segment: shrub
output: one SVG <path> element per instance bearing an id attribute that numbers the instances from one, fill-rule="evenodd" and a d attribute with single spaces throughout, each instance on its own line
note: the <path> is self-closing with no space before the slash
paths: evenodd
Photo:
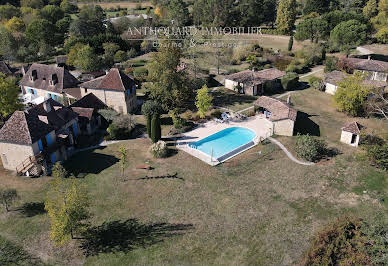
<path id="1" fill-rule="evenodd" d="M 331 57 L 327 57 L 325 61 L 325 70 L 324 70 L 327 74 L 327 72 L 331 72 L 337 70 L 337 67 L 338 61 L 337 57 L 333 57 L 335 56 Z"/>
<path id="2" fill-rule="evenodd" d="M 367 153 L 370 160 L 378 167 L 384 170 L 388 170 L 388 143 L 383 144 L 385 145 L 375 145 L 371 146 L 367 149 Z"/>
<path id="3" fill-rule="evenodd" d="M 148 69 L 145 67 L 140 67 L 136 68 L 133 72 L 135 78 L 141 81 L 146 81 L 146 80 L 148 76 Z"/>
<path id="4" fill-rule="evenodd" d="M 112 140 L 116 140 L 127 139 L 131 137 L 132 130 L 134 129 L 134 124 L 130 115 L 121 115 L 114 118 L 113 121 L 108 128 L 107 131 L 109 135 L 109 139 Z"/>
<path id="5" fill-rule="evenodd" d="M 329 224 L 314 236 L 312 243 L 308 251 L 305 255 L 300 265 L 370 265 L 370 260 L 367 254 L 361 249 L 366 245 L 367 240 L 363 235 L 361 231 L 362 223 L 361 219 L 349 218 L 341 218 L 334 222 Z"/>
<path id="6" fill-rule="evenodd" d="M 388 26 L 381 28 L 377 33 L 376 37 L 379 42 L 384 44 L 388 44 Z"/>
<path id="7" fill-rule="evenodd" d="M 151 125 L 151 139 L 153 143 L 154 143 L 158 142 L 161 138 L 161 127 L 160 116 L 159 114 L 155 114 L 152 116 Z"/>
<path id="8" fill-rule="evenodd" d="M 114 61 L 117 63 L 119 63 L 127 60 L 127 53 L 121 50 L 120 50 L 116 52 L 114 56 Z"/>
<path id="9" fill-rule="evenodd" d="M 310 76 L 312 77 L 309 77 L 308 82 L 310 86 L 311 87 L 315 89 L 322 90 L 323 90 L 324 84 L 322 79 L 314 76 Z"/>
<path id="10" fill-rule="evenodd" d="M 178 113 L 177 109 L 173 109 L 175 110 L 171 110 L 169 113 L 173 121 L 174 128 L 176 129 L 180 129 L 184 127 L 186 123 L 186 120 L 180 117 L 179 113 Z"/>
<path id="11" fill-rule="evenodd" d="M 168 153 L 168 149 L 167 144 L 163 141 L 159 141 L 156 143 L 152 144 L 151 148 L 150 149 L 151 154 L 156 158 L 163 158 L 167 157 Z"/>
<path id="12" fill-rule="evenodd" d="M 294 89 L 299 87 L 299 77 L 296 73 L 290 72 L 292 73 L 288 73 L 281 79 L 281 83 L 282 85 L 284 90 L 289 90 Z"/>
<path id="13" fill-rule="evenodd" d="M 322 158 L 326 153 L 327 144 L 322 140 L 320 140 L 309 135 L 310 134 L 304 135 L 300 135 L 298 134 L 297 138 L 296 147 L 296 151 L 298 156 L 306 160 L 311 162 L 316 161 Z"/>

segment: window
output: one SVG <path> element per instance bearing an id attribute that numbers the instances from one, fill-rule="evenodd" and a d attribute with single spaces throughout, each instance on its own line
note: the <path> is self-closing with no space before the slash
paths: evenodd
<path id="1" fill-rule="evenodd" d="M 77 125 L 75 122 L 73 125 L 73 132 L 76 137 L 77 135 Z"/>
<path id="2" fill-rule="evenodd" d="M 4 165 L 7 165 L 8 163 L 7 158 L 5 154 L 2 154 L 2 160 Z"/>
<path id="3" fill-rule="evenodd" d="M 49 134 L 47 134 L 46 137 L 47 143 L 49 147 L 52 143 L 51 135 Z"/>
<path id="4" fill-rule="evenodd" d="M 43 151 L 43 146 L 42 141 L 40 138 L 38 141 L 39 150 L 42 151 Z"/>
<path id="5" fill-rule="evenodd" d="M 87 91 L 87 88 L 84 88 L 84 92 L 87 93 L 88 89 Z"/>

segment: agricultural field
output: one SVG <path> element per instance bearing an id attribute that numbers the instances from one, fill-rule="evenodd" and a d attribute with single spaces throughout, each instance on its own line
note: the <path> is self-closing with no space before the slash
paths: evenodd
<path id="1" fill-rule="evenodd" d="M 333 158 L 313 166 L 303 166 L 294 163 L 279 149 L 268 141 L 217 167 L 211 167 L 183 152 L 173 149 L 167 159 L 155 159 L 147 152 L 151 142 L 146 139 L 129 140 L 103 148 L 79 153 L 66 162 L 65 166 L 78 182 L 87 186 L 91 203 L 90 211 L 93 215 L 90 221 L 94 234 L 74 240 L 63 246 L 56 246 L 49 238 L 49 220 L 43 204 L 51 177 L 38 178 L 16 177 L 0 169 L 0 186 L 18 189 L 20 200 L 13 205 L 11 213 L 1 212 L 0 227 L 3 236 L 45 263 L 59 265 L 180 265 L 184 264 L 283 265 L 297 264 L 310 244 L 310 237 L 326 223 L 344 215 L 363 217 L 372 217 L 377 211 L 387 211 L 388 187 L 386 173 L 376 169 L 363 159 L 361 151 L 339 143 L 340 128 L 351 119 L 335 110 L 328 95 L 311 89 L 294 93 L 291 100 L 296 109 L 307 115 L 316 134 L 339 149 L 339 154 Z M 369 130 L 381 134 L 388 131 L 388 125 L 382 121 L 371 119 L 356 119 Z M 118 150 L 121 145 L 127 148 L 129 161 L 123 179 L 120 175 L 119 156 Z M 277 137 L 294 153 L 295 137 Z M 151 164 L 153 171 L 139 170 L 137 165 Z"/>

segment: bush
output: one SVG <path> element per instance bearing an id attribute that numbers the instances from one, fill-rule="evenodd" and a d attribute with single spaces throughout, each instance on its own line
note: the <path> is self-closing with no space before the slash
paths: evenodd
<path id="1" fill-rule="evenodd" d="M 117 63 L 119 63 L 127 60 L 127 53 L 121 50 L 119 50 L 119 52 L 118 50 L 114 56 L 114 61 Z"/>
<path id="2" fill-rule="evenodd" d="M 377 33 L 376 37 L 379 42 L 384 44 L 388 44 L 388 26 L 381 28 Z"/>
<path id="3" fill-rule="evenodd" d="M 324 157 L 326 153 L 327 144 L 322 140 L 320 140 L 309 135 L 310 134 L 304 135 L 300 135 L 298 134 L 297 138 L 296 147 L 296 151 L 298 156 L 308 161 L 314 162 Z"/>
<path id="4" fill-rule="evenodd" d="M 308 251 L 299 265 L 370 265 L 370 260 L 367 254 L 361 249 L 367 244 L 367 240 L 363 235 L 361 231 L 362 223 L 361 219 L 349 218 L 342 218 L 328 225 L 315 235 Z"/>
<path id="5" fill-rule="evenodd" d="M 154 143 L 158 142 L 161 138 L 161 125 L 160 116 L 159 114 L 155 114 L 152 116 L 151 125 L 151 139 L 153 143 Z"/>
<path id="6" fill-rule="evenodd" d="M 177 110 L 175 108 L 173 111 L 172 109 L 169 113 L 173 121 L 174 128 L 176 129 L 180 129 L 184 127 L 186 123 L 186 120 L 180 117 L 180 116 Z"/>
<path id="7" fill-rule="evenodd" d="M 148 69 L 145 67 L 140 67 L 136 68 L 133 72 L 135 78 L 141 81 L 146 81 L 146 80 L 148 76 Z"/>
<path id="8" fill-rule="evenodd" d="M 327 57 L 325 61 L 325 70 L 324 70 L 327 74 L 327 72 L 331 72 L 337 70 L 337 67 L 338 61 L 337 57 L 333 57 L 335 56 L 331 57 Z"/>
<path id="9" fill-rule="evenodd" d="M 310 76 L 312 77 L 309 77 L 308 82 L 310 86 L 311 87 L 315 89 L 322 90 L 323 90 L 324 84 L 322 79 L 314 76 Z"/>
<path id="10" fill-rule="evenodd" d="M 130 115 L 121 115 L 114 118 L 113 121 L 108 128 L 107 131 L 109 135 L 108 139 L 113 140 L 118 140 L 127 139 L 131 137 L 132 130 L 134 129 L 134 124 Z"/>
<path id="11" fill-rule="evenodd" d="M 385 145 L 374 145 L 367 148 L 367 153 L 370 160 L 378 167 L 384 170 L 388 170 L 388 143 L 383 144 Z"/>
<path id="12" fill-rule="evenodd" d="M 289 90 L 294 89 L 299 87 L 299 77 L 296 73 L 290 72 L 292 73 L 288 73 L 281 79 L 281 83 L 282 85 L 284 90 Z"/>
<path id="13" fill-rule="evenodd" d="M 151 154 L 156 158 L 163 158 L 167 157 L 168 153 L 168 149 L 167 144 L 163 141 L 158 141 L 158 142 L 153 144 L 150 149 Z"/>

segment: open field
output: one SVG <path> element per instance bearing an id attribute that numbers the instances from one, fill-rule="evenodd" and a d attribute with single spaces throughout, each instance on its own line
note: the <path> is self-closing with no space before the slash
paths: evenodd
<path id="1" fill-rule="evenodd" d="M 77 3 L 77 6 L 80 8 L 85 5 L 99 5 L 104 9 L 120 6 L 121 8 L 125 8 L 132 9 L 136 8 L 140 3 L 129 1 L 120 1 L 118 2 L 99 2 Z M 151 1 L 146 1 L 141 3 L 142 8 L 150 6 L 152 6 L 152 5 Z"/>
<path id="2" fill-rule="evenodd" d="M 387 211 L 388 186 L 386 173 L 375 169 L 361 159 L 356 149 L 339 143 L 340 128 L 345 122 L 354 120 L 334 110 L 330 102 L 330 96 L 315 90 L 309 89 L 292 95 L 292 101 L 297 109 L 310 115 L 310 119 L 319 126 L 320 135 L 332 146 L 336 146 L 342 153 L 329 161 L 307 167 L 292 163 L 280 149 L 266 142 L 218 167 L 211 167 L 183 152 L 175 152 L 167 159 L 154 159 L 148 154 L 149 140 L 140 139 L 127 141 L 122 144 L 129 150 L 129 159 L 124 182 L 119 176 L 118 151 L 119 145 L 113 145 L 105 148 L 78 154 L 66 163 L 67 169 L 77 177 L 79 182 L 87 185 L 91 202 L 91 226 L 99 226 L 106 222 L 105 226 L 96 228 L 94 239 L 78 239 L 65 246 L 57 247 L 49 240 L 49 223 L 47 215 L 41 207 L 51 177 L 33 179 L 12 176 L 0 169 L 0 187 L 17 188 L 21 198 L 14 208 L 24 205 L 24 209 L 0 214 L 0 235 L 22 246 L 30 253 L 48 263 L 58 265 L 275 265 L 296 264 L 307 248 L 311 235 L 324 224 L 342 215 L 370 216 L 379 211 Z M 388 125 L 382 121 L 367 119 L 356 119 L 363 125 L 377 133 L 388 132 Z M 292 151 L 296 138 L 280 137 L 281 141 Z M 153 171 L 136 170 L 136 166 L 147 163 L 153 166 Z"/>

